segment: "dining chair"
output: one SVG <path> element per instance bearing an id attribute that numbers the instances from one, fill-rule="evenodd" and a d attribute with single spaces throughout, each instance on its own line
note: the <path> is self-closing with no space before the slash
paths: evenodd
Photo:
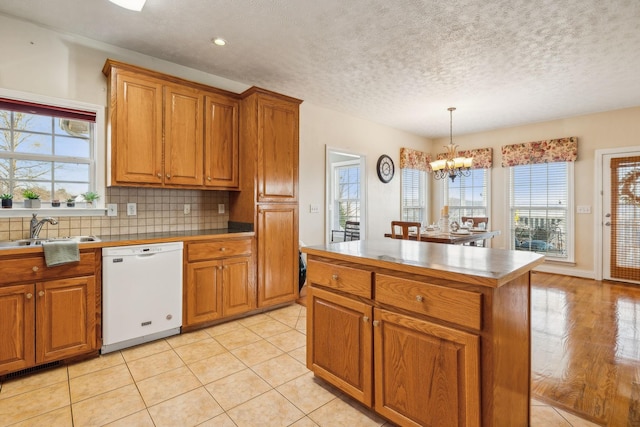
<path id="1" fill-rule="evenodd" d="M 420 236 L 420 232 L 421 222 L 396 221 L 391 221 L 391 229 L 392 238 L 396 238 L 408 240 L 409 236 L 410 229 L 415 228 L 416 232 L 416 240 L 421 240 Z M 401 229 L 401 233 L 397 233 L 396 231 L 397 227 Z"/>
<path id="2" fill-rule="evenodd" d="M 345 230 L 344 241 L 360 240 L 360 221 L 345 221 Z"/>
<path id="3" fill-rule="evenodd" d="M 473 222 L 473 227 L 476 228 L 480 226 L 480 224 L 484 223 L 485 224 L 484 229 L 488 231 L 488 217 L 478 217 L 462 216 L 461 219 L 461 223 L 463 224 L 468 220 L 472 220 Z M 474 244 L 475 246 L 479 246 L 483 247 L 487 246 L 486 242 L 486 238 L 485 240 L 479 241 Z"/>

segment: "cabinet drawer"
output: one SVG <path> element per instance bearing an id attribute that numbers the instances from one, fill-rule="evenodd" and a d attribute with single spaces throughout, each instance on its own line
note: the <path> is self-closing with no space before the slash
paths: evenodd
<path id="1" fill-rule="evenodd" d="M 423 314 L 461 325 L 479 330 L 481 329 L 482 297 L 480 293 L 456 289 L 380 274 L 376 274 L 375 281 L 375 300 L 381 303 Z"/>
<path id="2" fill-rule="evenodd" d="M 51 267 L 47 267 L 45 262 L 44 255 L 22 258 L 6 258 L 0 260 L 0 270 L 2 273 L 0 276 L 0 285 L 15 283 L 34 282 L 54 278 L 90 275 L 94 275 L 95 271 L 95 253 L 92 251 L 88 252 L 80 252 L 80 262 L 70 263 Z"/>
<path id="3" fill-rule="evenodd" d="M 316 284 L 336 289 L 351 294 L 368 298 L 372 298 L 372 274 L 371 272 L 343 266 L 331 264 L 319 261 L 309 260 L 307 270 L 307 276 L 309 283 Z"/>
<path id="4" fill-rule="evenodd" d="M 251 255 L 252 251 L 252 239 L 242 239 L 240 240 L 224 240 L 203 242 L 189 243 L 187 251 L 188 255 L 188 262 L 215 259 L 246 255 Z"/>

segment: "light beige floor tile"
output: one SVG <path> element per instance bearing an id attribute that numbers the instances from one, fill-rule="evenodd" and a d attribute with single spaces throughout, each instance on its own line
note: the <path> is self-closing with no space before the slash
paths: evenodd
<path id="1" fill-rule="evenodd" d="M 95 358 L 72 364 L 68 366 L 69 377 L 73 378 L 84 375 L 88 373 L 98 371 L 107 368 L 126 363 L 121 352 L 119 351 L 101 355 Z"/>
<path id="2" fill-rule="evenodd" d="M 198 425 L 198 427 L 237 427 L 236 425 L 226 413 L 223 413 L 214 418 L 203 423 Z"/>
<path id="3" fill-rule="evenodd" d="M 220 335 L 216 336 L 215 339 L 226 348 L 230 350 L 261 340 L 262 338 L 258 335 L 246 328 L 242 328 Z"/>
<path id="4" fill-rule="evenodd" d="M 261 322 L 249 325 L 247 325 L 247 328 L 264 338 L 270 337 L 274 335 L 282 333 L 290 330 L 290 327 L 276 320 L 270 318 L 266 318 L 269 319 Z"/>
<path id="5" fill-rule="evenodd" d="M 272 319 L 266 314 L 262 313 L 247 317 L 237 320 L 237 322 L 244 326 L 254 325 L 255 324 L 266 321 Z"/>
<path id="6" fill-rule="evenodd" d="M 72 405 L 74 427 L 97 426 L 112 422 L 128 416 L 144 409 L 145 405 L 135 385 L 128 385 L 123 387 L 79 402 Z"/>
<path id="7" fill-rule="evenodd" d="M 252 370 L 258 374 L 262 378 L 273 387 L 276 387 L 302 375 L 303 375 L 310 371 L 302 364 L 292 357 L 287 354 L 282 355 L 253 366 Z"/>
<path id="8" fill-rule="evenodd" d="M 180 368 L 157 375 L 138 382 L 137 385 L 141 395 L 147 407 L 152 406 L 199 387 L 202 385 L 195 375 L 185 366 Z"/>
<path id="9" fill-rule="evenodd" d="M 68 381 L 63 381 L 0 400 L 0 425 L 7 425 L 32 418 L 64 407 L 70 404 L 69 390 Z"/>
<path id="10" fill-rule="evenodd" d="M 51 427 L 71 427 L 73 426 L 71 410 L 71 406 L 66 406 L 55 410 L 35 417 L 16 424 L 12 424 L 11 427 L 40 427 L 44 426 Z M 3 425 L 1 418 L 0 419 L 0 425 Z"/>
<path id="11" fill-rule="evenodd" d="M 241 325 L 238 321 L 230 321 L 232 322 L 223 323 L 218 325 L 212 326 L 203 330 L 209 335 L 214 338 L 220 335 L 226 334 L 230 332 L 245 328 L 245 327 Z"/>
<path id="12" fill-rule="evenodd" d="M 267 340 L 285 352 L 289 352 L 297 348 L 302 347 L 306 345 L 306 335 L 296 330 L 291 330 L 269 337 Z"/>
<path id="13" fill-rule="evenodd" d="M 306 334 L 307 323 L 306 316 L 300 316 L 298 320 L 295 329 L 301 332 L 302 333 Z"/>
<path id="14" fill-rule="evenodd" d="M 121 364 L 72 379 L 69 381 L 71 397 L 73 403 L 92 397 L 96 395 L 122 387 L 126 385 L 134 383 L 133 379 L 128 368 L 125 364 Z"/>
<path id="15" fill-rule="evenodd" d="M 288 352 L 289 355 L 294 358 L 301 363 L 306 366 L 306 356 L 307 358 L 306 350 L 306 346 L 293 350 Z"/>
<path id="16" fill-rule="evenodd" d="M 208 384 L 206 388 L 209 392 L 224 409 L 228 410 L 253 398 L 272 389 L 269 385 L 257 375 L 249 369 L 244 370 Z"/>
<path id="17" fill-rule="evenodd" d="M 303 307 L 298 304 L 293 304 L 283 308 L 268 312 L 267 315 L 272 318 L 279 321 L 284 324 L 292 328 L 295 328 L 299 317 Z"/>
<path id="18" fill-rule="evenodd" d="M 115 421 L 105 425 L 111 427 L 155 427 L 152 419 L 148 412 L 145 408 L 144 410 L 136 412 L 130 415 Z"/>
<path id="19" fill-rule="evenodd" d="M 571 427 L 571 424 L 565 419 L 551 406 L 539 406 L 535 405 L 531 407 L 531 418 L 530 427 Z"/>
<path id="20" fill-rule="evenodd" d="M 232 409 L 227 412 L 230 418 L 240 427 L 252 427 L 256 426 L 273 427 L 287 426 L 304 417 L 304 414 L 275 390 L 270 391 L 255 398 Z"/>
<path id="21" fill-rule="evenodd" d="M 211 337 L 208 333 L 202 330 L 195 331 L 169 337 L 165 339 L 169 345 L 173 348 L 175 348 L 209 338 Z"/>
<path id="22" fill-rule="evenodd" d="M 375 414 L 362 406 L 356 404 L 355 402 L 351 404 L 344 400 L 337 398 L 327 404 L 312 412 L 307 416 L 321 426 L 341 426 L 348 427 L 352 426 L 367 427 L 375 427 L 385 425 L 385 420 Z"/>
<path id="23" fill-rule="evenodd" d="M 227 350 L 225 353 L 219 354 L 212 357 L 195 362 L 188 365 L 189 369 L 194 373 L 201 383 L 205 385 L 224 377 L 243 370 L 248 367 Z"/>
<path id="24" fill-rule="evenodd" d="M 172 349 L 171 347 L 165 339 L 161 339 L 153 342 L 143 344 L 133 347 L 121 350 L 121 352 L 125 360 L 125 361 L 129 362 Z"/>
<path id="25" fill-rule="evenodd" d="M 222 354 L 228 350 L 220 344 L 214 339 L 207 336 L 206 339 L 198 341 L 178 347 L 174 350 L 186 365 L 218 354 Z"/>
<path id="26" fill-rule="evenodd" d="M 317 424 L 312 420 L 308 417 L 305 417 L 290 425 L 292 426 L 289 427 L 318 427 L 318 424 Z"/>
<path id="27" fill-rule="evenodd" d="M 252 366 L 283 354 L 283 351 L 277 348 L 277 347 L 265 340 L 260 340 L 260 341 L 241 347 L 231 350 L 232 353 L 245 364 L 248 366 Z"/>
<path id="28" fill-rule="evenodd" d="M 206 421 L 224 412 L 220 406 L 203 386 L 194 390 L 180 395 L 149 408 L 149 412 L 154 422 L 156 427 L 193 426 Z"/>
<path id="29" fill-rule="evenodd" d="M 557 408 L 553 408 L 564 418 L 574 427 L 596 427 L 599 425 L 579 417 L 570 413 Z"/>
<path id="30" fill-rule="evenodd" d="M 153 354 L 149 356 L 129 362 L 127 364 L 135 381 L 139 381 L 165 372 L 170 371 L 185 365 L 182 359 L 173 350 L 170 350 L 159 353 Z"/>
<path id="31" fill-rule="evenodd" d="M 297 407 L 306 414 L 307 414 L 321 407 L 337 397 L 337 394 L 333 394 L 333 389 L 321 381 L 316 379 L 311 371 L 309 373 L 279 386 L 276 390 L 284 396 Z"/>
<path id="32" fill-rule="evenodd" d="M 2 387 L 0 389 L 0 402 L 4 399 L 28 392 L 33 391 L 46 386 L 62 382 L 66 382 L 68 379 L 67 367 L 64 366 L 46 370 L 40 372 L 6 381 L 2 383 Z"/>

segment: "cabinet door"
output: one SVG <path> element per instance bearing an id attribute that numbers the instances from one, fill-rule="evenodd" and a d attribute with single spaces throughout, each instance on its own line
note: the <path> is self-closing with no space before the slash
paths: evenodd
<path id="1" fill-rule="evenodd" d="M 479 426 L 480 420 L 479 337 L 476 335 L 406 316 L 375 308 L 374 312 L 375 384 L 375 410 L 395 423 L 405 426 Z"/>
<path id="2" fill-rule="evenodd" d="M 205 153 L 205 185 L 209 187 L 239 188 L 239 143 L 238 135 L 239 105 L 238 101 L 217 94 L 208 94 L 205 98 L 205 141 L 204 145 Z"/>
<path id="3" fill-rule="evenodd" d="M 96 326 L 96 288 L 94 276 L 80 277 L 36 283 L 36 363 L 48 362 L 91 351 L 97 349 Z"/>
<path id="4" fill-rule="evenodd" d="M 258 100 L 258 155 L 257 168 L 258 202 L 298 202 L 298 169 L 299 157 L 298 134 L 299 106 L 279 99 L 262 96 Z"/>
<path id="5" fill-rule="evenodd" d="M 222 317 L 222 293 L 221 289 L 222 277 L 222 260 L 191 263 L 187 264 L 187 275 L 184 308 L 185 312 L 183 318 L 184 326 L 189 326 L 217 319 Z"/>
<path id="6" fill-rule="evenodd" d="M 255 308 L 256 302 L 255 284 L 252 273 L 253 265 L 251 257 L 234 258 L 223 260 L 223 315 L 229 316 L 246 312 Z"/>
<path id="7" fill-rule="evenodd" d="M 372 403 L 372 334 L 371 319 L 372 307 L 360 301 L 334 294 L 311 286 L 308 291 L 307 317 L 308 321 L 307 338 L 307 366 L 317 376 L 323 378 L 349 395 L 370 407 Z"/>
<path id="8" fill-rule="evenodd" d="M 167 85 L 164 90 L 164 130 L 165 134 L 164 149 L 164 185 L 178 185 L 199 186 L 203 184 L 203 163 L 204 141 L 203 135 L 204 97 L 198 90 L 178 85 Z"/>
<path id="9" fill-rule="evenodd" d="M 111 122 L 112 134 L 112 168 L 111 172 L 112 184 L 161 184 L 163 180 L 163 166 L 162 159 L 163 153 L 162 130 L 163 86 L 162 81 L 119 70 L 115 76 L 117 82 L 115 99 L 111 98 L 112 118 Z"/>
<path id="10" fill-rule="evenodd" d="M 258 205 L 258 212 L 257 240 L 258 244 L 258 306 L 263 307 L 293 301 L 298 297 L 299 268 L 298 237 L 298 205 Z"/>
<path id="11" fill-rule="evenodd" d="M 34 330 L 35 312 L 34 285 L 23 285 L 0 287 L 0 375 L 35 365 L 35 343 Z"/>

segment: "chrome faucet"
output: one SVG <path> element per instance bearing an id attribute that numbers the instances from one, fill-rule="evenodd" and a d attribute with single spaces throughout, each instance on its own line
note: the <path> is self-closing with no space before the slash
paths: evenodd
<path id="1" fill-rule="evenodd" d="M 39 239 L 39 234 L 45 222 L 47 222 L 53 225 L 57 225 L 58 221 L 54 218 L 50 217 L 46 217 L 38 221 L 36 213 L 32 213 L 32 218 L 30 222 L 30 239 Z"/>

